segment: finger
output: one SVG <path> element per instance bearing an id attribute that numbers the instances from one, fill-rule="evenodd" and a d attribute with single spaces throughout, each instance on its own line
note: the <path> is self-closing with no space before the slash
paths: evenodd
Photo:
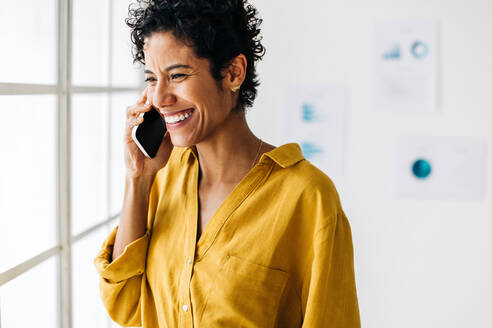
<path id="1" fill-rule="evenodd" d="M 127 123 L 127 128 L 128 128 L 132 129 L 133 127 L 137 126 L 142 123 L 144 119 L 143 116 L 139 116 L 128 120 Z"/>
<path id="2" fill-rule="evenodd" d="M 132 105 L 134 106 L 129 106 L 127 109 L 127 118 L 133 117 L 145 112 L 147 112 L 151 109 L 151 105 Z"/>

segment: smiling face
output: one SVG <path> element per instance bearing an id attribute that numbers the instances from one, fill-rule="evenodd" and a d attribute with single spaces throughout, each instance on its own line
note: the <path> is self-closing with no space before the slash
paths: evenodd
<path id="1" fill-rule="evenodd" d="M 235 99 L 230 90 L 232 81 L 228 72 L 223 80 L 217 82 L 210 73 L 210 63 L 208 59 L 198 58 L 194 54 L 193 49 L 178 40 L 169 32 L 154 32 L 146 40 L 144 48 L 146 80 L 148 84 L 147 92 L 147 99 L 161 114 L 166 121 L 166 125 L 170 134 L 172 143 L 176 146 L 188 146 L 197 144 L 209 137 L 215 130 L 231 113 Z"/>

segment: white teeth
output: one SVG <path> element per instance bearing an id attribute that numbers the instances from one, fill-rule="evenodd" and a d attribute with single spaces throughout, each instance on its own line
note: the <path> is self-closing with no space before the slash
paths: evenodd
<path id="1" fill-rule="evenodd" d="M 185 119 L 192 115 L 190 114 L 192 113 L 188 113 L 184 114 L 180 114 L 175 116 L 169 117 L 165 117 L 165 120 L 166 122 L 171 124 L 176 123 Z"/>

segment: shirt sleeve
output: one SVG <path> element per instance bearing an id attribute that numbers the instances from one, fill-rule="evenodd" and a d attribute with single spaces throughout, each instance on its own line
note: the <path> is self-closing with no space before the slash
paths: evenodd
<path id="1" fill-rule="evenodd" d="M 356 289 L 353 258 L 353 246 L 350 225 L 342 210 L 333 222 L 316 233 L 313 242 L 313 258 L 310 273 L 303 283 L 303 306 L 304 318 L 302 327 L 328 327 L 357 328 L 361 327 Z"/>
<path id="2" fill-rule="evenodd" d="M 99 284 L 102 301 L 110 316 L 114 321 L 122 326 L 141 326 L 141 286 L 143 273 L 145 272 L 146 254 L 149 241 L 149 234 L 148 230 L 144 235 L 126 246 L 122 254 L 110 263 L 116 235 L 118 227 L 115 228 L 106 239 L 98 255 L 94 260 L 94 264 L 99 275 Z"/>

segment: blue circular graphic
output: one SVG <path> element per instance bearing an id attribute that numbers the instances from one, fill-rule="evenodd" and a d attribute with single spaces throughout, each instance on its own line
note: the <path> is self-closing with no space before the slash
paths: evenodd
<path id="1" fill-rule="evenodd" d="M 429 47 L 424 42 L 420 41 L 416 41 L 412 44 L 411 51 L 414 57 L 415 57 L 418 59 L 422 59 L 426 57 L 428 55 L 429 51 Z"/>
<path id="2" fill-rule="evenodd" d="M 418 179 L 423 179 L 427 178 L 430 174 L 432 170 L 431 164 L 427 160 L 423 159 L 417 159 L 412 166 L 412 171 L 415 177 L 420 178 Z"/>

